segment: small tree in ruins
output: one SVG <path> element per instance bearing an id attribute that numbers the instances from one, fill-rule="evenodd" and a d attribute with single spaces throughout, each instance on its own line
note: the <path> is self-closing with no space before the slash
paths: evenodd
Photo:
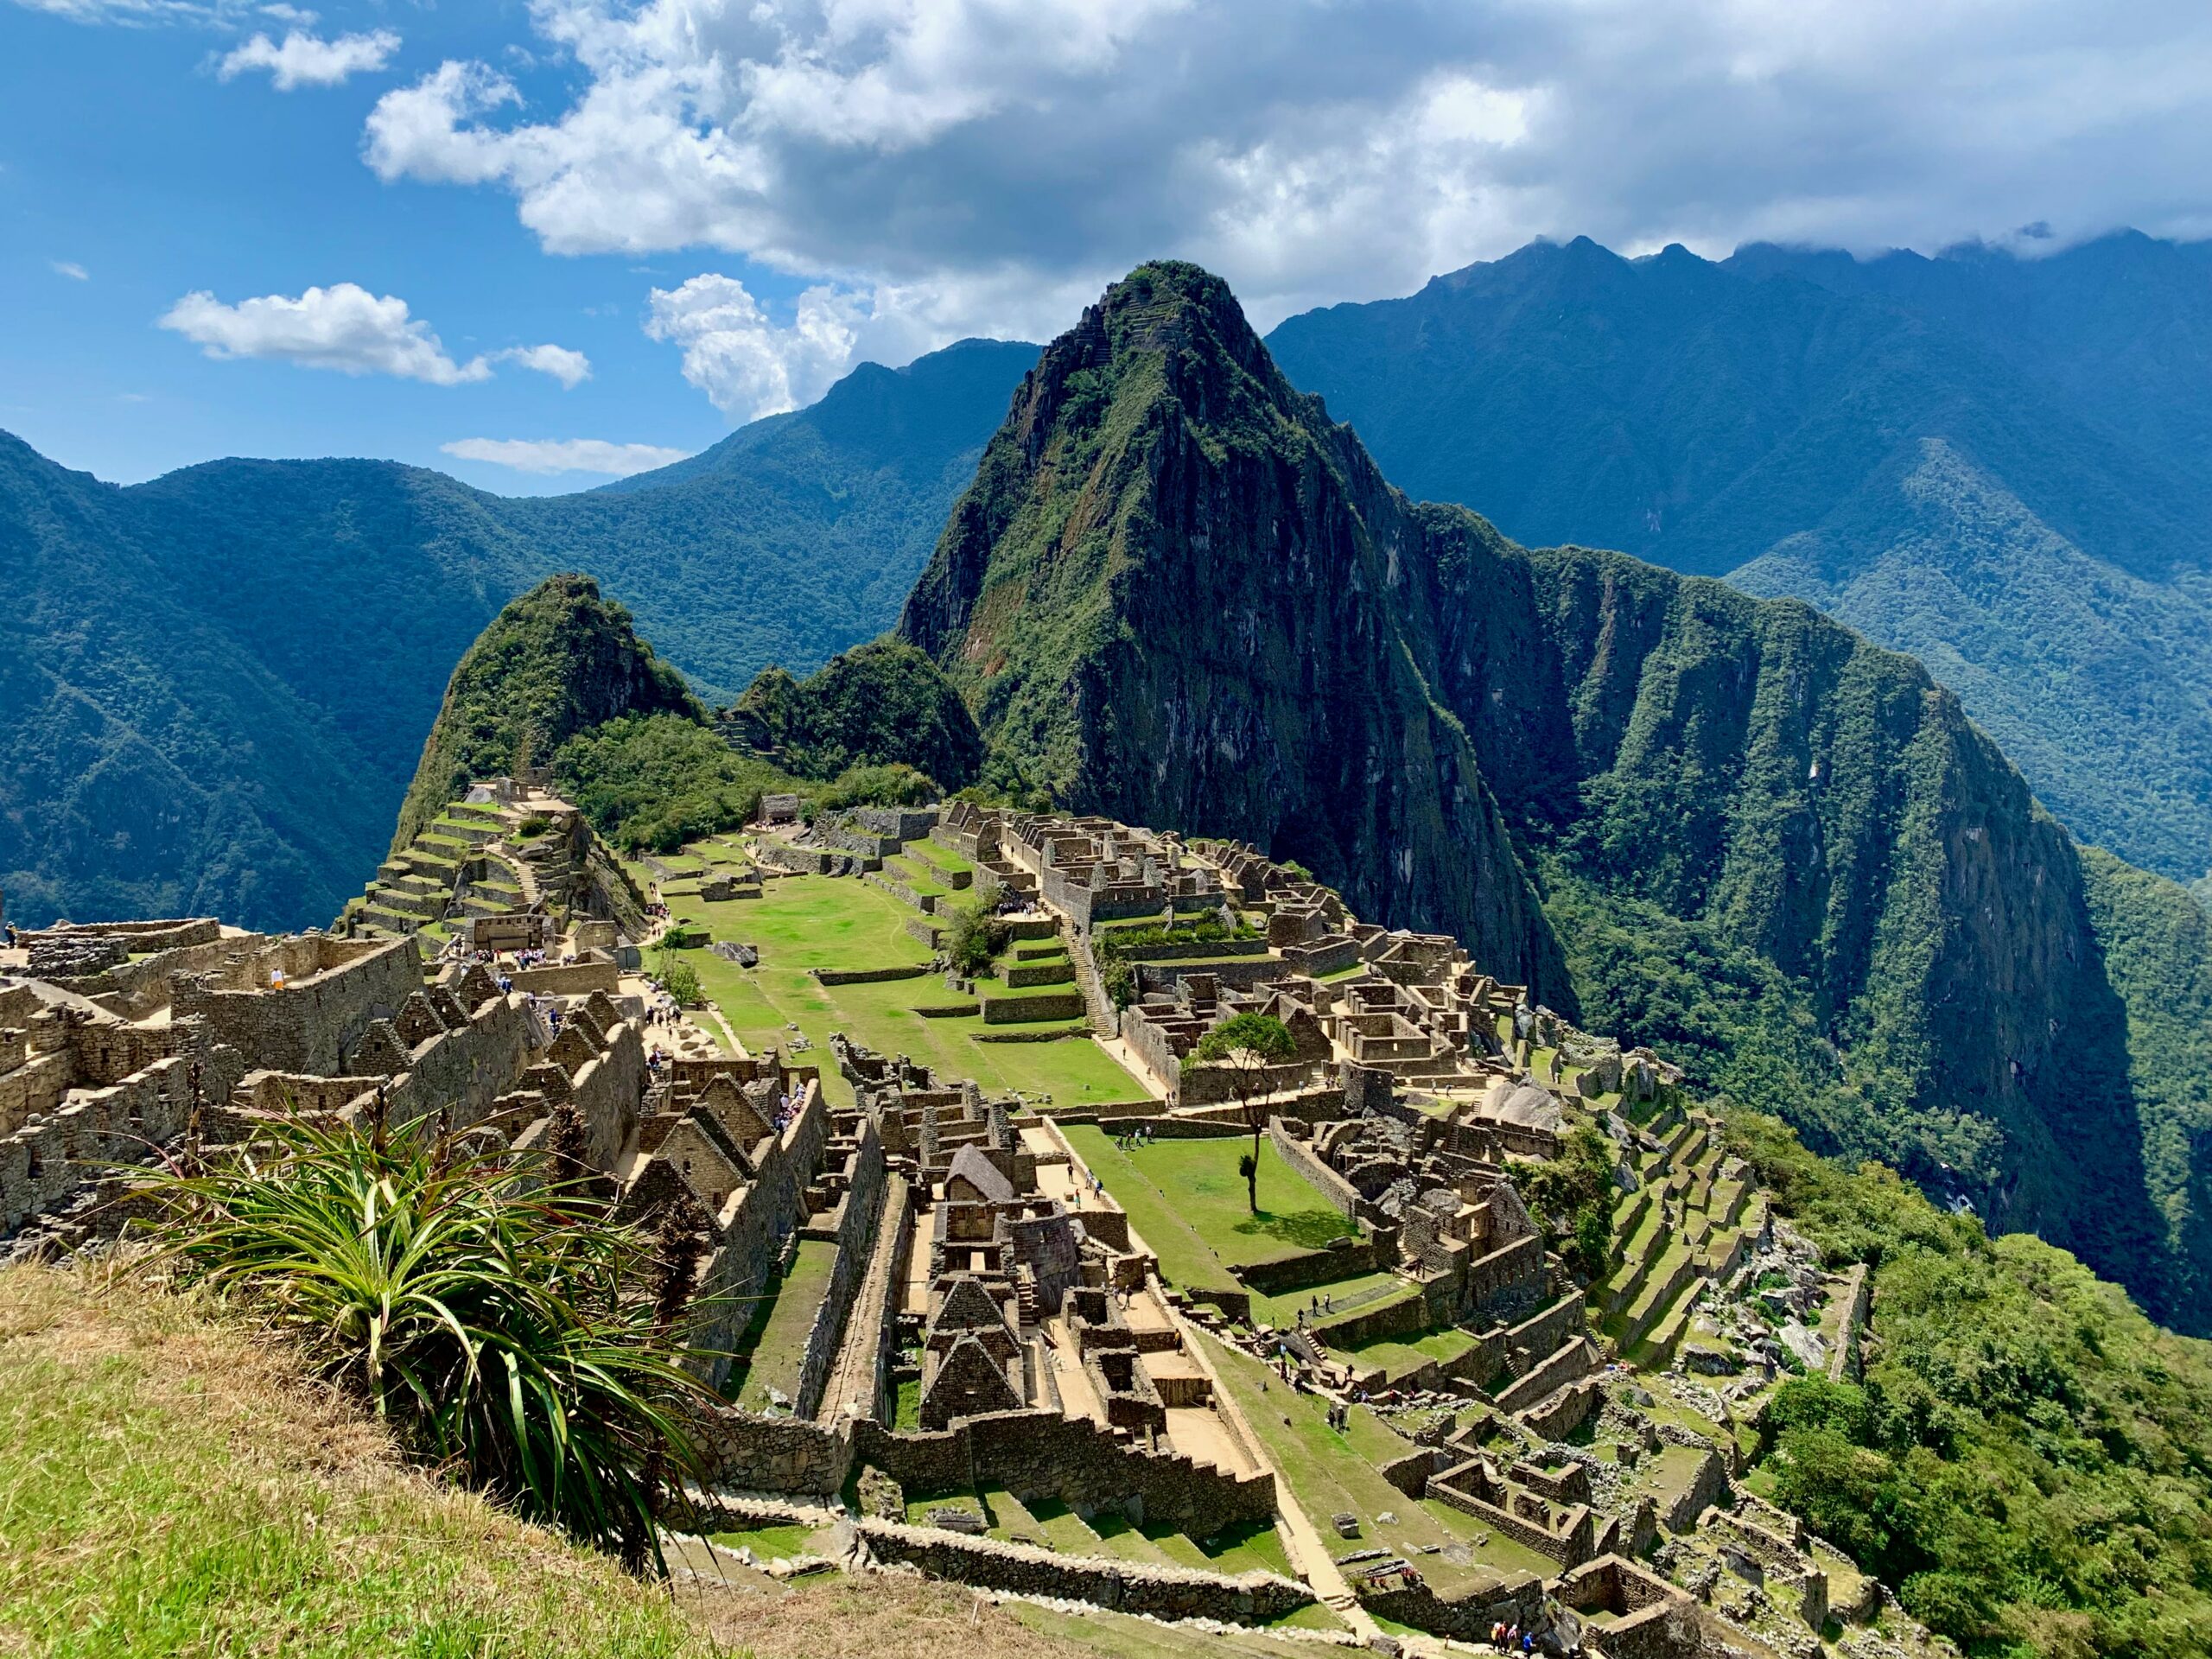
<path id="1" fill-rule="evenodd" d="M 1257 1215 L 1256 1185 L 1262 1133 L 1265 1130 L 1267 1113 L 1261 1103 L 1267 1090 L 1267 1072 L 1270 1067 L 1288 1063 L 1295 1055 L 1295 1044 L 1285 1023 L 1272 1015 L 1249 1012 L 1235 1015 L 1205 1033 L 1184 1062 L 1186 1071 L 1195 1065 L 1223 1062 L 1254 1141 L 1250 1154 L 1240 1160 L 1239 1171 L 1247 1180 L 1249 1207 Z"/>

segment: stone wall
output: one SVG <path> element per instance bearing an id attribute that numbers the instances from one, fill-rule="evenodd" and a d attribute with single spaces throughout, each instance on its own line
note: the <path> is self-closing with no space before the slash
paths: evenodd
<path id="1" fill-rule="evenodd" d="M 1586 1340 L 1572 1339 L 1556 1348 L 1509 1386 L 1496 1392 L 1497 1403 L 1506 1411 L 1517 1411 L 1537 1403 L 1558 1389 L 1590 1374 L 1601 1362 L 1593 1345 Z"/>
<path id="2" fill-rule="evenodd" d="M 519 969 L 511 976 L 515 989 L 537 995 L 581 995 L 601 989 L 613 996 L 620 992 L 620 971 L 611 961 L 605 963 L 582 963 Z"/>
<path id="3" fill-rule="evenodd" d="M 1326 1249 L 1312 1250 L 1277 1261 L 1236 1267 L 1231 1269 L 1236 1280 L 1262 1294 L 1274 1296 L 1372 1272 L 1387 1266 L 1396 1253 L 1394 1242 L 1386 1253 L 1372 1239 L 1356 1237 L 1353 1243 Z"/>
<path id="4" fill-rule="evenodd" d="M 1440 1322 L 1425 1294 L 1414 1294 L 1379 1307 L 1365 1309 L 1311 1327 L 1317 1339 L 1329 1347 L 1354 1350 L 1369 1343 L 1422 1332 Z"/>
<path id="5" fill-rule="evenodd" d="M 1467 1264 L 1463 1290 L 1463 1306 L 1469 1314 L 1478 1314 L 1496 1303 L 1513 1301 L 1534 1293 L 1540 1297 L 1548 1286 L 1542 1238 L 1533 1234 L 1521 1236 Z"/>
<path id="6" fill-rule="evenodd" d="M 1280 1118 L 1270 1120 L 1268 1135 L 1283 1160 L 1316 1188 L 1334 1208 L 1351 1221 L 1359 1214 L 1360 1196 L 1345 1179 L 1322 1161 L 1307 1141 L 1287 1133 Z"/>
<path id="7" fill-rule="evenodd" d="M 1532 1627 L 1541 1622 L 1544 1580 L 1532 1573 L 1517 1584 L 1504 1584 L 1457 1599 L 1445 1599 L 1428 1584 L 1361 1593 L 1360 1605 L 1371 1615 L 1456 1640 L 1487 1642 L 1493 1624 L 1501 1622 Z"/>
<path id="8" fill-rule="evenodd" d="M 982 1022 L 988 1025 L 1034 1021 L 1073 1020 L 1085 1017 L 1088 1010 L 1084 998 L 1078 992 L 1057 994 L 1033 994 L 1019 996 L 984 997 L 980 1000 Z"/>
<path id="9" fill-rule="evenodd" d="M 1605 1554 L 1562 1575 L 1551 1588 L 1560 1603 L 1585 1615 L 1589 1635 L 1609 1659 L 1694 1659 L 1704 1647 L 1698 1616 L 1686 1596 L 1663 1580 L 1617 1554 Z"/>
<path id="10" fill-rule="evenodd" d="M 1727 1488 L 1727 1469 L 1717 1452 L 1707 1448 L 1690 1483 L 1664 1513 L 1659 1518 L 1670 1532 L 1687 1532 L 1695 1525 L 1698 1516 L 1718 1502 Z"/>
<path id="11" fill-rule="evenodd" d="M 1854 1378 L 1859 1374 L 1861 1335 L 1871 1299 L 1868 1270 L 1865 1263 L 1857 1263 L 1847 1270 L 1834 1296 L 1841 1306 L 1837 1343 L 1828 1362 L 1828 1375 L 1832 1382 Z"/>
<path id="12" fill-rule="evenodd" d="M 817 849 L 799 848 L 771 837 L 764 837 L 755 849 L 758 862 L 772 868 L 792 874 L 819 874 L 827 873 L 833 859 L 840 856 Z"/>
<path id="13" fill-rule="evenodd" d="M 1272 1476 L 1239 1477 L 1177 1454 L 1154 1452 L 1089 1420 L 1029 1410 L 963 1419 L 941 1432 L 899 1432 L 871 1421 L 830 1426 L 785 1416 L 758 1416 L 726 1407 L 715 1412 L 700 1435 L 710 1484 L 722 1488 L 826 1497 L 838 1492 L 855 1467 L 874 1465 L 915 1493 L 958 1491 L 980 1484 L 1001 1484 L 1020 1499 L 1055 1498 L 1072 1508 L 1120 1510 L 1138 1523 L 1158 1521 L 1198 1537 L 1211 1537 L 1236 1526 L 1272 1522 L 1275 1499 Z"/>
<path id="14" fill-rule="evenodd" d="M 820 1167 L 831 1130 L 830 1111 L 816 1080 L 804 1083 L 804 1103 L 780 1135 L 766 1139 L 754 1179 L 739 1192 L 723 1233 L 722 1244 L 709 1262 L 699 1294 L 704 1305 L 716 1310 L 696 1340 L 702 1348 L 720 1352 L 730 1350 L 753 1314 L 750 1300 L 761 1292 L 771 1267 L 782 1259 L 786 1241 L 808 1217 L 807 1189 Z M 717 1387 L 728 1374 L 728 1359 L 714 1363 L 708 1380 Z M 783 1488 L 762 1484 L 760 1490 L 814 1490 Z"/>
<path id="15" fill-rule="evenodd" d="M 861 1119 L 858 1143 L 845 1165 L 846 1192 L 839 1205 L 835 1234 L 836 1250 L 830 1284 L 810 1327 L 803 1356 L 793 1408 L 798 1415 L 814 1417 L 821 1406 L 823 1389 L 836 1362 L 853 1298 L 872 1258 L 871 1245 L 882 1213 L 887 1166 L 875 1122 Z"/>
<path id="16" fill-rule="evenodd" d="M 933 970 L 928 964 L 912 964 L 867 969 L 840 970 L 817 968 L 808 970 L 810 977 L 824 987 L 865 984 L 917 979 L 928 976 Z"/>
<path id="17" fill-rule="evenodd" d="M 73 1090 L 60 1104 L 0 1140 L 0 1235 L 12 1234 L 39 1218 L 57 1215 L 89 1194 L 99 1197 L 104 1166 L 141 1163 L 160 1145 L 183 1133 L 191 1112 L 191 1067 L 197 1061 L 203 1101 L 222 1101 L 245 1071 L 243 1058 L 232 1048 L 218 1046 L 162 1058 L 112 1084 Z M 195 1044 L 200 1033 L 188 1027 Z"/>
<path id="18" fill-rule="evenodd" d="M 1303 1584 L 1259 1569 L 1235 1577 L 1173 1567 L 1153 1567 L 1109 1559 L 1065 1555 L 1046 1549 L 876 1520 L 855 1522 L 877 1560 L 912 1565 L 930 1577 L 1020 1593 L 1083 1601 L 1126 1612 L 1173 1620 L 1205 1618 L 1228 1623 L 1268 1624 L 1313 1604 L 1313 1592 Z"/>
<path id="19" fill-rule="evenodd" d="M 928 836 L 938 824 L 940 815 L 936 808 L 863 807 L 854 810 L 853 819 L 861 829 L 882 838 L 899 842 L 919 839 Z"/>
<path id="20" fill-rule="evenodd" d="M 203 1019 L 212 1041 L 236 1048 L 249 1067 L 329 1076 L 352 1071 L 348 1062 L 374 1020 L 391 1019 L 423 984 L 418 942 L 411 937 L 380 943 L 368 950 L 312 935 L 276 943 L 287 948 L 285 985 L 232 986 L 222 974 L 180 975 L 173 979 L 172 1019 Z M 248 971 L 261 971 L 258 959 Z"/>

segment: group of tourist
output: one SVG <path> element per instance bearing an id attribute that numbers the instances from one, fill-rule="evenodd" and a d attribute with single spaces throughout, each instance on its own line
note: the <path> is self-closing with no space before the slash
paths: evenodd
<path id="1" fill-rule="evenodd" d="M 1503 1652 L 1533 1653 L 1535 1643 L 1533 1632 L 1524 1630 L 1517 1624 L 1497 1621 L 1493 1624 L 1490 1637 L 1493 1648 Z"/>
<path id="2" fill-rule="evenodd" d="M 1141 1125 L 1133 1130 L 1116 1136 L 1114 1142 L 1117 1149 L 1125 1152 L 1152 1144 L 1155 1137 L 1150 1125 Z"/>

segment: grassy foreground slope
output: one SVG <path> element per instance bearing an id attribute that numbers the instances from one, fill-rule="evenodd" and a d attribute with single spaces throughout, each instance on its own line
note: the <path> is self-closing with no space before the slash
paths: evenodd
<path id="1" fill-rule="evenodd" d="M 0 1489 L 0 1650 L 61 1656 L 168 1654 L 406 1655 L 690 1656 L 715 1650 L 666 1598 L 601 1557 L 402 1466 L 385 1433 L 348 1403 L 302 1381 L 282 1349 L 161 1293 L 78 1274 L 22 1267 L 0 1273 L 0 1434 L 12 1473 Z"/>

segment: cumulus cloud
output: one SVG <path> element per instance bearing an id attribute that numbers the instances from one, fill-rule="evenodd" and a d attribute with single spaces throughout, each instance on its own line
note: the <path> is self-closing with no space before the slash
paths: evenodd
<path id="1" fill-rule="evenodd" d="M 493 362 L 510 362 L 559 380 L 564 388 L 571 390 L 592 375 L 589 359 L 582 353 L 550 344 L 508 348 L 492 354 Z"/>
<path id="2" fill-rule="evenodd" d="M 770 315 L 753 294 L 683 284 L 653 321 L 726 408 L 742 413 L 814 385 L 840 350 L 918 349 L 963 333 L 1044 334 L 1072 320 L 1064 303 L 1148 256 L 1179 253 L 1222 270 L 1262 325 L 1304 305 L 1391 293 L 1540 236 L 1583 233 L 1632 252 L 1680 240 L 1712 253 L 1758 237 L 1925 247 L 2046 221 L 2051 246 L 2125 223 L 2170 235 L 2212 232 L 2212 10 L 2190 0 L 2088 9 L 2067 0 L 1591 0 L 1449 5 L 1389 0 L 537 0 L 537 52 L 574 60 L 574 92 L 543 109 L 488 64 L 454 60 L 379 100 L 365 132 L 364 156 L 381 177 L 498 187 L 548 251 L 646 255 L 703 246 L 803 279 L 809 296 Z"/>
<path id="3" fill-rule="evenodd" d="M 205 290 L 188 294 L 158 320 L 158 326 L 180 334 L 201 346 L 206 356 L 220 359 L 245 358 L 270 359 L 357 375 L 376 373 L 447 386 L 490 379 L 495 362 L 510 361 L 551 376 L 570 388 L 590 373 L 584 354 L 551 345 L 514 347 L 461 361 L 450 356 L 426 321 L 410 316 L 407 302 L 395 296 L 377 296 L 352 282 L 310 287 L 296 298 L 274 294 L 226 305 Z"/>
<path id="4" fill-rule="evenodd" d="M 624 477 L 660 467 L 688 457 L 688 451 L 642 443 L 620 443 L 592 439 L 550 440 L 501 440 L 471 438 L 444 443 L 442 451 L 461 459 L 484 462 L 540 475 L 576 472 Z"/>
<path id="5" fill-rule="evenodd" d="M 72 261 L 54 260 L 49 262 L 50 267 L 56 274 L 77 282 L 86 282 L 89 280 L 89 271 L 83 264 Z"/>
<path id="6" fill-rule="evenodd" d="M 354 73 L 382 71 L 401 44 L 399 35 L 384 29 L 364 34 L 347 34 L 327 40 L 297 28 L 287 31 L 281 43 L 259 32 L 223 56 L 218 65 L 218 77 L 226 81 L 249 71 L 269 70 L 276 90 L 289 91 L 303 86 L 325 86 L 340 85 Z"/>

